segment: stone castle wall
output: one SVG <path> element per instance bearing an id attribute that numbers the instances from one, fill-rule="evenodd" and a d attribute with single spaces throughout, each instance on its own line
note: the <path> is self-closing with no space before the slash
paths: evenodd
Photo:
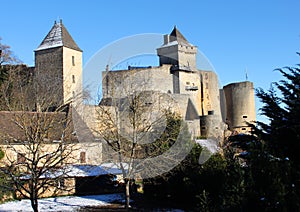
<path id="1" fill-rule="evenodd" d="M 229 130 L 236 130 L 239 132 L 245 132 L 249 131 L 249 126 L 248 128 L 247 122 L 252 122 L 256 120 L 255 115 L 256 117 L 255 109 L 254 90 L 253 83 L 248 81 L 244 82 L 234 83 L 224 86 L 224 90 L 226 101 L 227 115 L 227 119 L 226 121 L 229 126 Z"/>
<path id="2" fill-rule="evenodd" d="M 38 91 L 41 98 L 49 97 L 52 96 L 52 105 L 62 105 L 64 97 L 62 84 L 63 82 L 63 49 L 59 47 L 58 48 L 44 49 L 45 50 L 35 51 L 35 78 L 39 83 L 39 87 Z"/>
<path id="3" fill-rule="evenodd" d="M 80 51 L 74 50 L 69 48 L 63 47 L 63 85 L 64 103 L 66 103 L 80 95 L 83 95 L 81 94 L 82 88 L 82 52 Z"/>

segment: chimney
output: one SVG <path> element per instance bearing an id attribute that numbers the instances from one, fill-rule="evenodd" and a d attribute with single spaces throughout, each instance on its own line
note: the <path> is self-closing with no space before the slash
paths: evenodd
<path id="1" fill-rule="evenodd" d="M 164 44 L 168 44 L 170 41 L 170 36 L 167 34 L 165 34 L 164 37 Z"/>

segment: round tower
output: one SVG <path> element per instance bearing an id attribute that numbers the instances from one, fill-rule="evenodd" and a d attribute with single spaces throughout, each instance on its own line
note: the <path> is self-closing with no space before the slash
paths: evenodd
<path id="1" fill-rule="evenodd" d="M 254 90 L 253 83 L 248 81 L 243 82 L 233 83 L 224 86 L 224 91 L 226 103 L 226 122 L 230 130 L 235 131 L 239 133 L 246 133 L 251 130 L 247 123 L 252 122 L 256 120 L 255 105 L 254 94 Z"/>

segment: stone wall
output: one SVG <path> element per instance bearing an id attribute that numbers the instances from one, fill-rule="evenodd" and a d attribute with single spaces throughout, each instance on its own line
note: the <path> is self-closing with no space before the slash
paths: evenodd
<path id="1" fill-rule="evenodd" d="M 218 115 L 221 116 L 220 103 L 220 97 L 219 88 L 218 77 L 215 72 L 209 71 L 201 71 L 201 75 L 203 90 L 203 114 L 201 115 L 208 115 L 209 111 L 213 111 L 214 115 Z"/>
<path id="2" fill-rule="evenodd" d="M 38 88 L 39 97 L 44 99 L 51 97 L 51 101 L 49 98 L 48 102 L 53 104 L 53 106 L 57 106 L 62 104 L 64 99 L 63 88 L 62 86 L 63 82 L 63 47 L 56 47 L 58 48 L 44 49 L 46 50 L 35 51 L 35 78 L 39 83 L 39 90 Z"/>
<path id="3" fill-rule="evenodd" d="M 255 105 L 254 94 L 254 90 L 253 83 L 248 81 L 243 82 L 234 83 L 224 86 L 224 91 L 226 99 L 226 106 L 227 110 L 226 117 L 226 122 L 228 125 L 230 130 L 236 130 L 239 132 L 246 132 L 250 130 L 246 122 L 252 122 L 256 120 Z"/>
<path id="4" fill-rule="evenodd" d="M 80 51 L 74 50 L 69 48 L 63 47 L 63 87 L 64 103 L 66 103 L 75 98 L 82 96 L 82 52 Z"/>
<path id="5" fill-rule="evenodd" d="M 43 94 L 53 98 L 56 105 L 60 105 L 69 102 L 74 97 L 81 95 L 82 87 L 82 53 L 83 52 L 64 47 L 56 47 L 58 48 L 53 48 L 35 51 L 35 60 L 36 80 L 40 80 L 43 87 L 41 96 Z"/>

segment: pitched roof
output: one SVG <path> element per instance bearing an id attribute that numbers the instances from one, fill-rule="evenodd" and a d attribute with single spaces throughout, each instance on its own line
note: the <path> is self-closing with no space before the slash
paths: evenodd
<path id="1" fill-rule="evenodd" d="M 184 43 L 189 44 L 189 42 L 187 40 L 182 34 L 176 27 L 175 25 L 174 28 L 172 32 L 170 34 L 170 42 L 175 41 L 175 40 L 179 42 L 180 44 L 180 42 Z"/>
<path id="2" fill-rule="evenodd" d="M 36 50 L 37 51 L 52 48 L 64 46 L 75 50 L 82 51 L 75 42 L 61 21 L 58 23 L 55 21 L 54 25 L 44 39 Z"/>
<path id="3" fill-rule="evenodd" d="M 25 129 L 30 128 L 34 130 L 41 128 L 41 133 L 47 134 L 47 139 L 44 140 L 45 143 L 51 143 L 55 140 L 60 140 L 63 133 L 65 134 L 64 141 L 72 141 L 76 142 L 78 138 L 73 135 L 74 129 L 73 122 L 68 120 L 71 118 L 66 117 L 66 112 L 40 112 L 18 111 L 0 111 L 0 145 L 9 143 L 10 144 L 17 144 L 26 140 L 29 139 L 28 136 L 33 136 L 34 133 L 27 135 Z M 66 121 L 68 122 L 65 128 L 63 127 Z M 50 124 L 47 126 L 44 124 Z"/>

